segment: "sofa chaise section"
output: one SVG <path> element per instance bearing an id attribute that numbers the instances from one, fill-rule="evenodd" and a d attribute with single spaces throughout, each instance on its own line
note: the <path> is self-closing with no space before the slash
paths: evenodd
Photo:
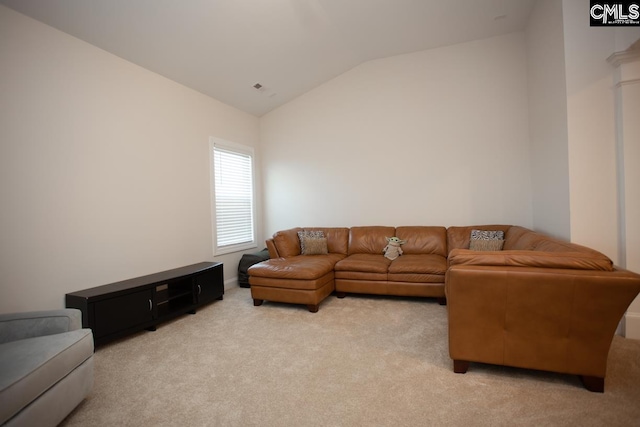
<path id="1" fill-rule="evenodd" d="M 248 270 L 250 276 L 251 294 L 255 305 L 259 307 L 265 300 L 271 301 L 306 305 L 310 312 L 317 312 L 320 303 L 335 290 L 335 284 L 334 267 L 337 262 L 346 257 L 349 233 L 347 228 L 295 228 L 274 233 L 273 238 L 267 240 L 267 246 L 269 250 L 271 259 L 251 266 Z M 327 243 L 327 254 L 317 255 L 302 255 L 298 232 L 321 232 L 325 236 Z"/>

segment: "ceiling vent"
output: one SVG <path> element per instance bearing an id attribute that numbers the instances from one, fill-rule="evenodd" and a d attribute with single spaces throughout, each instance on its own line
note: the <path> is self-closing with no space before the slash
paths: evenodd
<path id="1" fill-rule="evenodd" d="M 270 98 L 271 98 L 277 95 L 274 91 L 264 86 L 260 83 L 256 83 L 253 85 L 253 89 L 254 88 L 263 95 L 265 95 Z"/>

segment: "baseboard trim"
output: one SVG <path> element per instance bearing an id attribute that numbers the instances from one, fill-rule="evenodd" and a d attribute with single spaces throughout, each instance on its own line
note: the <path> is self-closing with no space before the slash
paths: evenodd
<path id="1" fill-rule="evenodd" d="M 232 288 L 238 286 L 238 276 L 231 278 L 224 281 L 224 289 L 227 290 Z"/>
<path id="2" fill-rule="evenodd" d="M 636 339 L 640 340 L 640 313 L 630 312 L 625 313 L 625 337 L 627 338 Z"/>

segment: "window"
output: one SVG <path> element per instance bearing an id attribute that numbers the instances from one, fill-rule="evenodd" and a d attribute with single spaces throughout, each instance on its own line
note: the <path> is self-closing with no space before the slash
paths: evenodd
<path id="1" fill-rule="evenodd" d="M 212 206 L 214 255 L 229 253 L 256 247 L 253 180 L 253 149 L 251 148 L 211 138 Z"/>

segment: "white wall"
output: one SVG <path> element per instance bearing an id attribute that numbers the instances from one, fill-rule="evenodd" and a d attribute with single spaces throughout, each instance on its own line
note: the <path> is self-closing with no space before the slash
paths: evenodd
<path id="1" fill-rule="evenodd" d="M 562 4 L 553 0 L 539 0 L 535 4 L 530 16 L 526 34 L 527 38 L 529 113 L 529 121 L 531 145 L 531 159 L 533 210 L 533 225 L 536 230 L 565 239 L 570 241 L 569 182 L 568 159 L 567 104 L 566 93 L 562 9 Z"/>
<path id="2" fill-rule="evenodd" d="M 64 293 L 193 263 L 213 259 L 212 250 L 209 187 L 209 137 L 213 136 L 253 146 L 258 140 L 258 118 L 239 111 L 4 7 L 0 6 L 0 237 L 0 312 L 64 307 Z M 219 259 L 225 262 L 225 278 L 234 277 L 239 254 Z"/>
<path id="3" fill-rule="evenodd" d="M 613 69 L 606 59 L 616 50 L 616 28 L 590 27 L 587 12 L 589 8 L 589 0 L 571 0 L 563 2 L 564 39 L 567 94 L 567 109 L 571 218 L 571 241 L 592 247 L 606 254 L 616 262 L 620 262 L 617 181 L 615 112 L 614 108 Z"/>
<path id="4" fill-rule="evenodd" d="M 614 70 L 606 59 L 617 50 L 624 50 L 640 36 L 640 28 L 591 28 L 587 19 L 590 3 L 586 0 L 570 0 L 559 2 L 552 0 L 537 0 L 530 16 L 527 32 L 533 197 L 533 220 L 535 229 L 601 250 L 619 264 L 622 260 L 620 246 L 625 237 L 619 218 L 618 176 L 620 171 L 617 164 L 615 103 L 614 96 Z"/>
<path id="5" fill-rule="evenodd" d="M 261 135 L 265 230 L 265 237 L 278 230 L 296 226 L 410 225 L 443 225 L 497 223 L 532 224 L 525 42 L 523 33 L 516 34 L 367 62 L 328 82 L 261 118 Z"/>

